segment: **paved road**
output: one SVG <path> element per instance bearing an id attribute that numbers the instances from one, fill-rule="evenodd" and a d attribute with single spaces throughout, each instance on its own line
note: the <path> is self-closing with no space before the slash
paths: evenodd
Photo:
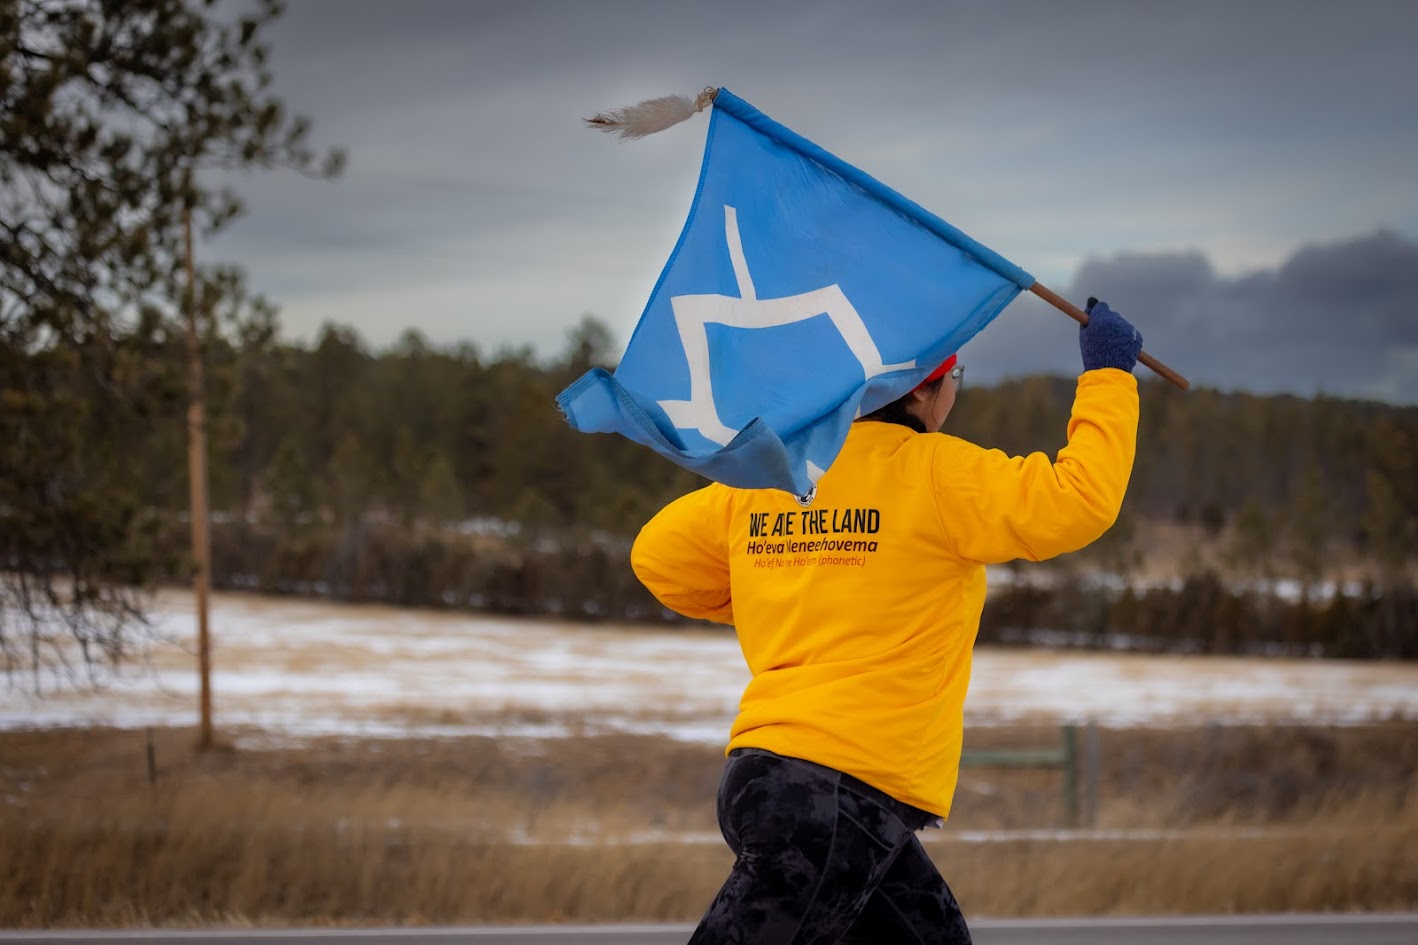
<path id="1" fill-rule="evenodd" d="M 977 920 L 972 923 L 975 945 L 1190 945 L 1199 941 L 1211 945 L 1413 945 L 1418 942 L 1418 914 L 1399 915 L 1310 915 L 1104 919 Z M 115 943 L 148 941 L 168 945 L 368 945 L 373 941 L 389 941 L 401 945 L 680 945 L 688 938 L 689 925 L 605 925 L 436 929 L 138 931 L 0 932 L 0 943 L 66 943 L 70 945 L 111 945 Z"/>

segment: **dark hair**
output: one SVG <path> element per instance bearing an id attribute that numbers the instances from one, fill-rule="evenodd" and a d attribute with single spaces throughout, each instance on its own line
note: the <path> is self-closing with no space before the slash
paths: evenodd
<path id="1" fill-rule="evenodd" d="M 913 392 L 908 393 L 865 416 L 862 419 L 893 423 L 905 426 L 919 433 L 927 432 L 923 421 L 908 411 L 907 406 Z M 938 390 L 944 378 L 940 377 L 917 388 L 933 392 Z"/>

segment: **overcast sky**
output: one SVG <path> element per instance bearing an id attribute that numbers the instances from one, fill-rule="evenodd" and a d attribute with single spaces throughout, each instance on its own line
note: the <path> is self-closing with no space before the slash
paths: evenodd
<path id="1" fill-rule="evenodd" d="M 201 249 L 206 258 L 243 264 L 253 287 L 280 305 L 285 337 L 308 341 L 326 320 L 352 326 L 377 349 L 412 327 L 437 343 L 471 341 L 487 352 L 528 343 L 548 357 L 560 351 L 569 327 L 591 312 L 626 343 L 690 208 L 707 124 L 705 115 L 641 142 L 621 143 L 583 128 L 581 117 L 650 97 L 724 85 L 782 123 L 889 184 L 1077 301 L 1097 294 L 1139 325 L 1149 351 L 1201 384 L 1268 392 L 1329 393 L 1418 403 L 1418 4 L 1410 0 L 1223 0 L 1096 2 L 1092 0 L 865 0 L 815 3 L 382 0 L 294 0 L 270 35 L 279 90 L 290 108 L 315 120 L 315 141 L 348 149 L 349 170 L 334 184 L 274 172 L 240 182 L 250 213 Z M 972 379 L 1078 370 L 1076 330 L 1066 317 L 1024 297 L 963 352 Z"/>

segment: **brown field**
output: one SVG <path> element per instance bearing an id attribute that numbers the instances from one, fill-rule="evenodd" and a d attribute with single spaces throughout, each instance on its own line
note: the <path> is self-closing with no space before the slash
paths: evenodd
<path id="1" fill-rule="evenodd" d="M 452 923 L 695 919 L 729 868 L 730 854 L 714 837 L 713 795 L 722 759 L 718 749 L 653 737 L 620 735 L 547 740 L 474 738 L 384 740 L 326 739 L 273 747 L 195 753 L 190 729 L 155 731 L 156 783 L 150 783 L 142 730 L 0 732 L 0 927 L 239 924 Z M 1350 727 L 1217 727 L 1103 731 L 1095 832 L 1049 833 L 1061 824 L 1060 773 L 1050 770 L 966 769 L 948 830 L 922 835 L 970 915 L 1006 915 L 1414 909 L 1418 896 L 1418 724 L 1398 722 Z M 971 731 L 968 747 L 1043 746 L 1057 740 L 1054 728 L 991 728 Z"/>

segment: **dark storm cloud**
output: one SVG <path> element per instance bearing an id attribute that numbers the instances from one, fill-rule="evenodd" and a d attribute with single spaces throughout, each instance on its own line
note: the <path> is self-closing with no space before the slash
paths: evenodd
<path id="1" fill-rule="evenodd" d="M 1158 319 L 1157 341 L 1197 360 L 1200 375 L 1215 383 L 1264 390 L 1320 391 L 1411 402 L 1418 401 L 1418 244 L 1383 231 L 1367 238 L 1301 248 L 1277 269 L 1230 279 L 1200 279 L 1190 285 L 1160 283 L 1151 289 L 1140 277 L 1122 292 L 1135 293 L 1140 306 L 1153 299 L 1175 314 Z M 1081 268 L 1076 285 L 1095 284 L 1104 292 L 1113 292 L 1114 266 L 1099 262 Z"/>
<path id="2" fill-rule="evenodd" d="M 1066 294 L 1080 301 L 1094 294 L 1131 318 L 1143 332 L 1147 350 L 1197 383 L 1266 392 L 1295 391 L 1418 403 L 1418 244 L 1387 231 L 1358 239 L 1301 248 L 1277 268 L 1230 278 L 1219 276 L 1201 254 L 1131 254 L 1084 263 Z M 1072 323 L 1031 300 L 1008 312 L 970 350 L 975 367 L 985 376 L 1006 373 L 1023 363 L 1036 370 L 1077 370 L 1077 350 Z"/>

